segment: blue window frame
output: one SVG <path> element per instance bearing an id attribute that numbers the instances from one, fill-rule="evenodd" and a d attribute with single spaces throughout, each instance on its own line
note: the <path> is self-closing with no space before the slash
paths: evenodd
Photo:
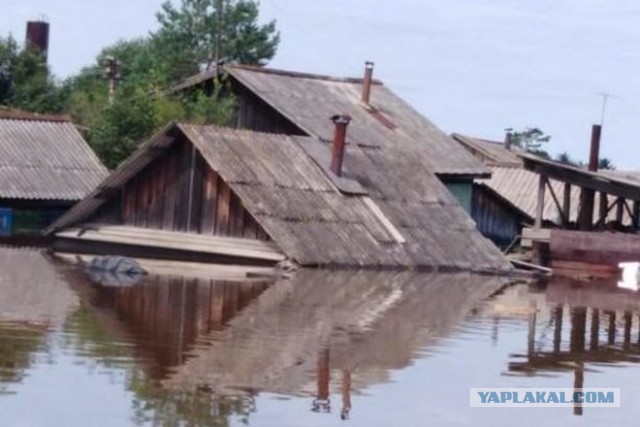
<path id="1" fill-rule="evenodd" d="M 4 208 L 0 208 L 0 236 L 7 236 L 11 235 L 13 219 L 13 213 L 11 209 Z"/>

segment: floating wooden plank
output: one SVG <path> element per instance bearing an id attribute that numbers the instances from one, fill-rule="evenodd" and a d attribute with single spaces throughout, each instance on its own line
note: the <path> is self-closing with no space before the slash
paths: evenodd
<path id="1" fill-rule="evenodd" d="M 171 276 L 217 280 L 247 282 L 260 282 L 266 279 L 273 279 L 279 276 L 277 271 L 270 267 L 263 267 L 186 262 L 148 259 L 149 258 L 135 258 L 142 268 L 151 274 L 166 276 Z M 58 259 L 70 263 L 87 265 L 96 255 L 63 253 L 56 252 L 52 255 Z"/>
<path id="2" fill-rule="evenodd" d="M 122 226 L 88 225 L 84 227 L 66 230 L 55 234 L 60 238 L 98 242 L 104 242 L 125 245 L 178 250 L 235 257 L 278 262 L 286 258 L 272 242 L 227 237 L 205 236 L 191 233 L 171 232 Z"/>
<path id="3" fill-rule="evenodd" d="M 514 266 L 519 268 L 523 268 L 527 270 L 533 270 L 549 275 L 552 273 L 552 269 L 550 268 L 527 262 L 513 258 L 509 258 L 509 260 Z"/>

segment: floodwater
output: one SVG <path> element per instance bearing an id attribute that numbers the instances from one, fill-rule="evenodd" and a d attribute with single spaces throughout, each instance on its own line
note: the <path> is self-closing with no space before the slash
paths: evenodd
<path id="1" fill-rule="evenodd" d="M 523 425 L 568 426 L 630 425 L 640 416 L 640 329 L 640 296 L 604 287 L 581 288 L 562 283 L 506 285 L 498 279 L 465 275 L 420 275 L 385 273 L 327 273 L 303 271 L 275 283 L 257 280 L 241 282 L 204 277 L 148 276 L 133 286 L 93 283 L 84 269 L 60 263 L 37 251 L 0 248 L 0 422 L 2 426 L 423 426 L 506 426 Z M 582 387 L 612 387 L 621 389 L 621 408 L 479 409 L 469 408 L 469 387 Z"/>

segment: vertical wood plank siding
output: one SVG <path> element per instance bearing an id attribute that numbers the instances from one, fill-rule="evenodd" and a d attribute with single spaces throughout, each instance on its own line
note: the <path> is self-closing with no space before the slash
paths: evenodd
<path id="1" fill-rule="evenodd" d="M 254 94 L 243 87 L 239 85 L 235 88 L 236 98 L 236 116 L 232 123 L 234 127 L 242 129 L 247 129 L 261 132 L 304 136 L 307 134 L 275 110 Z"/>
<path id="2" fill-rule="evenodd" d="M 513 240 L 521 231 L 520 218 L 502 202 L 498 200 L 481 186 L 474 186 L 473 191 L 472 217 L 476 223 L 478 229 L 483 235 L 491 240 L 498 246 L 503 248 L 510 244 Z"/>
<path id="3" fill-rule="evenodd" d="M 250 282 L 242 283 L 199 279 L 173 278 L 162 276 L 151 276 L 146 281 L 147 286 L 123 287 L 102 287 L 98 289 L 101 305 L 112 308 L 121 322 L 128 326 L 143 347 L 147 347 L 155 357 L 155 363 L 150 365 L 153 375 L 163 379 L 167 368 L 182 363 L 183 352 L 188 350 L 202 334 L 222 330 L 227 322 L 271 286 L 269 282 Z"/>
<path id="4" fill-rule="evenodd" d="M 180 141 L 149 165 L 122 188 L 121 198 L 116 197 L 108 204 L 104 206 L 96 217 L 99 222 L 128 225 L 145 228 L 264 240 L 270 239 L 243 205 L 241 201 L 209 166 L 204 159 L 190 144 Z"/>

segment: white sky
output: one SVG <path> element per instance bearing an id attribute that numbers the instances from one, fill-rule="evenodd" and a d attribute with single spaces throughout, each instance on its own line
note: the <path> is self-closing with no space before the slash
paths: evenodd
<path id="1" fill-rule="evenodd" d="M 376 61 L 376 76 L 447 132 L 458 132 L 502 140 L 505 127 L 538 126 L 553 137 L 548 147 L 551 152 L 569 151 L 573 157 L 586 160 L 591 124 L 600 121 L 602 99 L 597 93 L 608 92 L 617 96 L 609 101 L 603 135 L 603 155 L 612 158 L 619 168 L 640 169 L 640 147 L 635 137 L 640 132 L 640 2 L 628 0 L 338 0 L 261 0 L 263 19 L 276 18 L 282 35 L 280 50 L 270 66 L 309 72 L 353 76 L 361 75 L 365 59 Z M 44 14 L 52 24 L 50 62 L 56 75 L 66 76 L 91 62 L 100 49 L 118 39 L 144 35 L 155 26 L 154 14 L 162 2 L 158 0 L 111 0 L 107 2 L 91 0 L 0 0 L 0 34 L 13 33 L 19 40 L 23 40 L 26 21 Z"/>

